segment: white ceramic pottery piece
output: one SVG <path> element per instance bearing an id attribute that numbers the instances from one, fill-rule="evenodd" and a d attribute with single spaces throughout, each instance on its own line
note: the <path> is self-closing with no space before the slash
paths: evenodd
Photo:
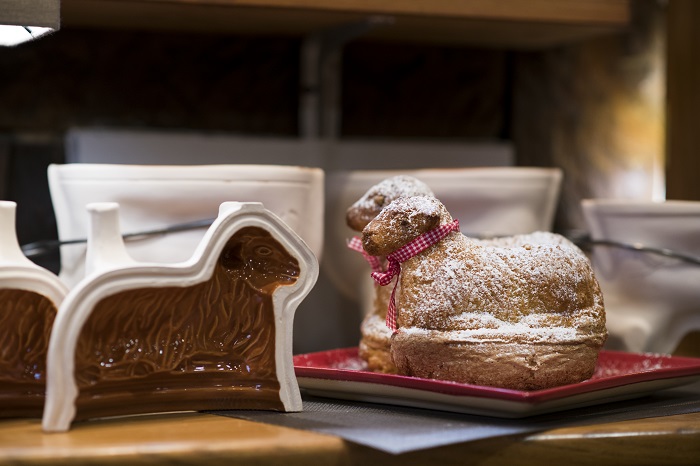
<path id="1" fill-rule="evenodd" d="M 69 240 L 86 237 L 88 230 L 87 218 L 84 214 L 86 205 L 95 202 L 116 202 L 120 205 L 122 233 L 130 233 L 163 228 L 175 224 L 209 218 L 221 203 L 229 201 L 260 202 L 286 222 L 311 248 L 320 257 L 323 239 L 324 172 L 317 168 L 271 165 L 159 165 L 65 164 L 49 166 L 48 177 L 60 240 Z M 207 229 L 197 229 L 126 241 L 127 252 L 137 261 L 175 263 L 187 260 L 192 254 Z M 61 246 L 61 266 L 60 277 L 70 288 L 83 278 L 86 248 L 84 244 Z"/>
<path id="2" fill-rule="evenodd" d="M 119 232 L 118 204 L 98 203 L 88 205 L 91 221 L 88 251 L 88 274 L 68 295 L 60 308 L 51 336 L 48 359 L 47 400 L 43 420 L 45 431 L 66 431 L 73 420 L 109 416 L 170 411 L 220 409 L 266 409 L 282 411 L 299 411 L 302 407 L 292 361 L 292 330 L 294 311 L 312 288 L 318 276 L 318 262 L 310 248 L 286 223 L 259 203 L 228 202 L 221 205 L 217 219 L 207 231 L 190 259 L 176 264 L 140 263 L 129 257 Z"/>
<path id="3" fill-rule="evenodd" d="M 676 259 L 645 252 L 629 250 L 611 246 L 595 246 L 592 256 L 595 271 L 604 295 L 610 348 L 638 352 L 671 353 L 689 331 L 700 330 L 700 266 Z M 679 253 L 700 256 L 700 202 L 688 201 L 651 202 L 602 199 L 582 200 L 583 213 L 592 239 L 621 242 L 656 248 L 665 248 Z"/>
<path id="4" fill-rule="evenodd" d="M 10 201 L 0 201 L 0 417 L 40 417 L 43 410 L 46 379 L 46 356 L 51 329 L 58 309 L 68 291 L 55 274 L 33 263 L 23 255 L 16 236 L 15 224 L 16 204 Z"/>
<path id="5" fill-rule="evenodd" d="M 350 299 L 359 300 L 365 313 L 371 309 L 374 289 L 367 264 L 360 254 L 345 247 L 347 240 L 358 233 L 347 227 L 345 217 L 347 209 L 371 187 L 385 179 L 399 174 L 410 175 L 426 183 L 459 222 L 463 233 L 483 236 L 498 235 L 509 235 L 551 230 L 558 200 L 562 175 L 560 169 L 515 167 L 491 167 L 483 168 L 426 169 L 401 171 L 354 171 L 329 174 L 326 193 L 325 245 L 323 265 L 335 287 Z"/>

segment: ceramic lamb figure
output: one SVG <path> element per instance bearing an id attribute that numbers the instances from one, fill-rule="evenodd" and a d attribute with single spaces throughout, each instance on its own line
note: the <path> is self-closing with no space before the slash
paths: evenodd
<path id="1" fill-rule="evenodd" d="M 561 236 L 542 232 L 487 241 L 478 241 L 465 237 L 440 201 L 433 197 L 397 198 L 363 229 L 363 247 L 370 255 L 389 257 L 389 273 L 375 276 L 387 284 L 393 272 L 399 274 L 399 282 L 395 291 L 396 331 L 391 343 L 392 356 L 400 374 L 524 390 L 545 388 L 584 380 L 593 374 L 599 351 L 606 338 L 605 317 L 601 293 L 587 257 L 574 245 Z"/>
<path id="2" fill-rule="evenodd" d="M 50 340 L 47 401 L 42 426 L 47 431 L 66 431 L 73 420 L 107 416 L 180 410 L 237 409 L 301 410 L 301 399 L 292 363 L 292 328 L 294 311 L 315 284 L 319 264 L 310 249 L 286 224 L 260 204 L 230 202 L 221 205 L 219 216 L 207 232 L 190 260 L 170 265 L 138 263 L 127 256 L 118 228 L 118 206 L 112 202 L 87 206 L 91 216 L 88 252 L 88 275 L 69 293 L 59 311 Z"/>

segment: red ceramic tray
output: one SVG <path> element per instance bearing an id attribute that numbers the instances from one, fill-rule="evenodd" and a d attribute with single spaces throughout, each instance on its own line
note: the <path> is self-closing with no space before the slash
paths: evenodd
<path id="1" fill-rule="evenodd" d="M 534 391 L 522 391 L 395 375 L 368 372 L 364 363 L 357 355 L 357 348 L 346 348 L 294 356 L 295 370 L 300 387 L 310 394 L 328 397 L 443 410 L 463 413 L 494 416 L 508 418 L 517 418 L 644 396 L 659 390 L 691 383 L 700 380 L 700 359 L 649 354 L 642 354 L 608 351 L 601 352 L 595 374 L 592 378 L 581 383 Z"/>

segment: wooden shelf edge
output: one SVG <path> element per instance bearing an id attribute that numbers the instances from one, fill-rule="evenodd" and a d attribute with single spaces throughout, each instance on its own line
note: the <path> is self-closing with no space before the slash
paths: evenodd
<path id="1" fill-rule="evenodd" d="M 628 0 L 535 0 L 531 1 L 511 0 L 496 2 L 481 0 L 458 2 L 447 1 L 425 2 L 403 0 L 395 2 L 381 2 L 374 0 L 347 1 L 290 0 L 62 0 L 62 28 L 92 28 L 260 35 L 300 36 L 349 23 L 366 20 L 369 16 L 380 15 L 393 17 L 393 21 L 372 31 L 367 37 L 380 40 L 434 43 L 491 45 L 519 48 L 544 47 L 621 31 L 629 21 Z"/>

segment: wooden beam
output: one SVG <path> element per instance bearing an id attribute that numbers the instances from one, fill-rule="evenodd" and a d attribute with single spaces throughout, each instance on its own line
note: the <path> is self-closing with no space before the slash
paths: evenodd
<path id="1" fill-rule="evenodd" d="M 506 0 L 434 1 L 400 0 L 389 2 L 377 0 L 238 0 L 62 0 L 62 24 L 64 28 L 84 27 L 219 33 L 303 36 L 321 30 L 363 20 L 370 16 L 379 15 L 393 17 L 392 25 L 373 30 L 365 37 L 379 40 L 428 43 L 489 45 L 522 48 L 541 47 L 581 40 L 590 37 L 619 31 L 627 25 L 629 18 L 628 0 Z"/>

